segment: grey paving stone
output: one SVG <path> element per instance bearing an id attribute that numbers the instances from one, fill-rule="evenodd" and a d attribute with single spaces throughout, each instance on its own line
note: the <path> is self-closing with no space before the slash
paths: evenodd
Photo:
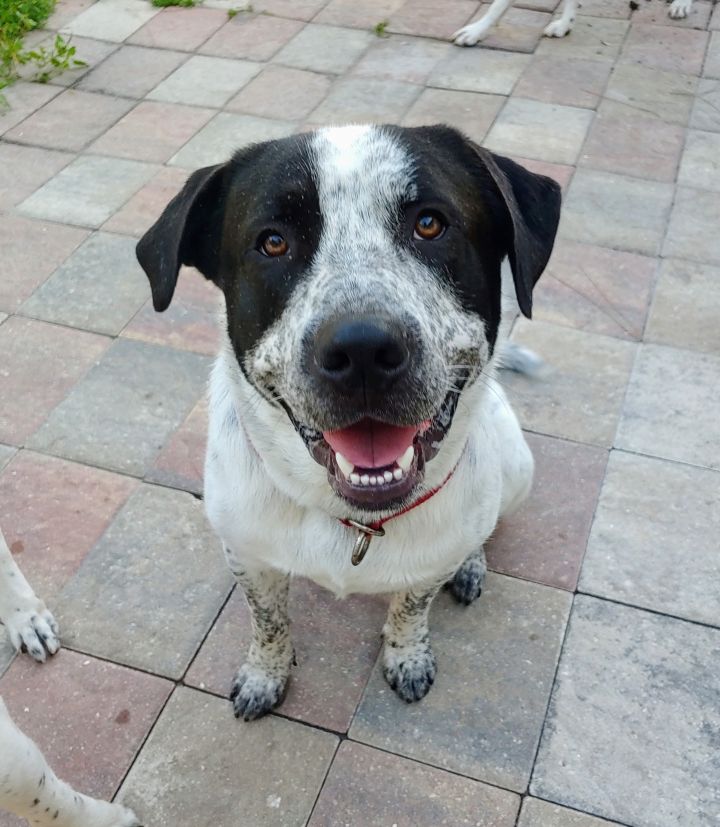
<path id="1" fill-rule="evenodd" d="M 455 48 L 453 44 L 434 41 L 429 39 L 392 35 L 385 38 L 379 38 L 352 68 L 349 74 L 420 84 L 424 84 L 440 61 L 454 52 Z"/>
<path id="2" fill-rule="evenodd" d="M 62 90 L 57 87 L 48 84 L 44 85 L 22 81 L 18 81 L 11 87 L 4 88 L 3 94 L 8 104 L 0 116 L 0 134 L 4 134 L 22 121 L 39 108 L 58 95 Z"/>
<path id="3" fill-rule="evenodd" d="M 509 95 L 520 76 L 532 59 L 527 55 L 482 49 L 461 49 L 453 52 L 435 67 L 427 81 L 429 86 L 504 95 Z"/>
<path id="4" fill-rule="evenodd" d="M 518 797 L 508 792 L 349 741 L 341 744 L 307 827 L 336 827 L 340 825 L 394 825 L 398 827 L 514 827 L 519 803 Z"/>
<path id="5" fill-rule="evenodd" d="M 645 340 L 665 344 L 713 353 L 720 354 L 720 293 L 716 287 L 720 282 L 720 268 L 689 261 L 667 259 L 663 261 L 645 332 Z"/>
<path id="6" fill-rule="evenodd" d="M 293 68 L 270 64 L 225 106 L 227 110 L 273 119 L 277 114 L 282 114 L 285 120 L 298 120 L 306 118 L 326 96 L 331 86 L 332 78 L 328 76 Z"/>
<path id="7" fill-rule="evenodd" d="M 83 89 L 136 98 L 141 98 L 155 87 L 186 59 L 187 55 L 182 52 L 165 49 L 151 49 L 138 46 L 127 45 L 122 47 L 101 63 L 96 63 L 94 68 L 79 82 L 79 87 Z"/>
<path id="8" fill-rule="evenodd" d="M 720 234 L 716 231 L 720 224 L 720 199 L 717 192 L 678 187 L 673 206 L 666 239 L 663 248 L 664 257 L 677 257 L 712 264 L 720 264 Z"/>
<path id="9" fill-rule="evenodd" d="M 302 827 L 306 823 L 339 741 L 335 736 L 270 715 L 249 725 L 234 720 L 228 702 L 185 688 L 175 691 L 123 786 L 118 798 L 141 814 L 152 814 L 152 827 L 174 827 L 179 824 L 212 825 L 216 827 L 237 827 L 240 816 L 243 824 L 267 827 Z"/>
<path id="10" fill-rule="evenodd" d="M 720 661 L 720 631 L 580 595 L 576 598 L 531 787 L 533 795 L 637 827 L 712 827 L 720 816 L 720 754 L 717 748 L 717 734 L 720 729 L 720 683 L 717 672 Z"/>
<path id="11" fill-rule="evenodd" d="M 708 190 L 720 191 L 720 133 L 700 131 L 691 129 L 687 134 L 685 146 L 681 161 L 678 177 L 678 184 Z"/>
<path id="12" fill-rule="evenodd" d="M 425 89 L 402 120 L 403 125 L 412 126 L 445 123 L 460 129 L 472 139 L 479 142 L 483 141 L 505 99 L 500 96 L 448 90 Z"/>
<path id="13" fill-rule="evenodd" d="M 325 123 L 336 124 L 350 122 L 373 122 L 382 123 L 398 121 L 420 94 L 422 90 L 420 86 L 406 83 L 370 78 L 347 77 L 340 80 L 334 85 L 325 99 L 309 116 L 309 120 L 315 124 Z"/>
<path id="14" fill-rule="evenodd" d="M 508 373 L 502 378 L 513 405 L 525 429 L 609 448 L 613 443 L 637 346 L 633 343 L 601 335 L 570 329 L 539 321 L 527 322 L 522 319 L 513 332 L 513 340 L 542 354 L 549 367 L 548 374 L 537 380 Z"/>
<path id="15" fill-rule="evenodd" d="M 614 248 L 653 255 L 657 253 L 661 244 L 673 200 L 674 186 L 668 183 L 640 180 L 612 173 L 580 168 L 575 173 L 564 205 L 559 232 L 563 237 Z"/>
<path id="16" fill-rule="evenodd" d="M 690 122 L 691 127 L 715 132 L 720 131 L 720 80 L 708 79 L 704 78 L 700 80 Z"/>
<path id="17" fill-rule="evenodd" d="M 138 161 L 84 155 L 78 158 L 20 204 L 19 211 L 30 216 L 66 223 L 97 228 L 112 216 L 117 209 L 158 172 L 156 166 Z"/>
<path id="18" fill-rule="evenodd" d="M 205 519 L 202 503 L 190 494 L 144 484 L 131 497 L 58 598 L 55 608 L 67 645 L 85 652 L 178 680 L 189 664 L 230 591 L 233 579 L 223 559 L 218 541 Z"/>
<path id="19" fill-rule="evenodd" d="M 703 76 L 716 79 L 720 79 L 720 32 L 716 32 L 712 33 L 705 60 L 703 71 Z"/>
<path id="20" fill-rule="evenodd" d="M 720 474 L 712 471 L 616 451 L 611 454 L 582 569 L 580 590 L 599 596 L 720 627 L 720 592 L 709 585 L 717 581 L 719 572 L 716 538 L 720 533 Z"/>
<path id="21" fill-rule="evenodd" d="M 720 420 L 716 414 L 720 407 L 720 356 L 650 344 L 641 345 L 629 385 L 615 444 L 619 448 L 720 470 Z"/>
<path id="22" fill-rule="evenodd" d="M 136 260 L 134 239 L 102 232 L 89 237 L 52 276 L 33 293 L 20 309 L 20 314 L 110 335 L 118 335 L 148 298 L 149 290 L 147 279 Z"/>
<path id="23" fill-rule="evenodd" d="M 5 672 L 12 662 L 15 656 L 15 652 L 10 643 L 5 627 L 0 622 L 0 677 Z"/>
<path id="24" fill-rule="evenodd" d="M 666 122 L 685 126 L 688 122 L 698 81 L 696 77 L 636 64 L 617 64 L 614 69 L 602 102 L 598 110 L 601 114 L 614 115 L 621 117 L 625 114 L 649 114 Z"/>
<path id="25" fill-rule="evenodd" d="M 261 70 L 262 65 L 253 61 L 237 60 L 199 55 L 194 55 L 148 93 L 147 99 L 186 104 L 193 104 L 207 107 L 222 106 Z"/>
<path id="26" fill-rule="evenodd" d="M 167 162 L 171 165 L 192 169 L 228 160 L 236 150 L 247 144 L 284 137 L 294 133 L 295 124 L 287 121 L 275 120 L 247 115 L 239 115 L 222 112 L 217 115 L 204 127 L 177 153 Z"/>
<path id="27" fill-rule="evenodd" d="M 141 0 L 103 0 L 92 5 L 63 26 L 62 31 L 81 36 L 114 42 L 122 42 L 158 13 L 159 9 Z"/>
<path id="28" fill-rule="evenodd" d="M 484 145 L 497 152 L 557 163 L 575 164 L 593 118 L 593 112 L 585 109 L 551 104 L 520 98 L 510 98 L 507 102 L 488 135 Z"/>
<path id="29" fill-rule="evenodd" d="M 348 70 L 374 40 L 374 35 L 366 31 L 314 24 L 309 24 L 300 32 L 273 58 L 273 62 L 298 68 L 321 72 L 340 74 Z"/>
<path id="30" fill-rule="evenodd" d="M 32 437 L 32 446 L 48 453 L 139 476 L 145 474 L 173 430 L 180 425 L 200 396 L 208 375 L 210 359 L 196 354 L 119 338 L 113 343 L 103 358 L 54 410 L 46 422 Z"/>
<path id="31" fill-rule="evenodd" d="M 50 79 L 50 84 L 62 86 L 74 86 L 94 68 L 99 66 L 106 58 L 119 48 L 119 44 L 77 36 L 72 36 L 72 44 L 76 49 L 75 57 L 84 61 L 87 65 L 74 67 Z M 49 47 L 54 39 L 54 33 L 50 32 L 45 45 Z"/>
<path id="32" fill-rule="evenodd" d="M 534 798 L 525 798 L 517 827 L 611 827 L 612 823 L 589 815 Z"/>
<path id="33" fill-rule="evenodd" d="M 0 470 L 5 467 L 15 453 L 17 449 L 11 446 L 0 444 Z"/>
<path id="34" fill-rule="evenodd" d="M 490 573 L 481 599 L 469 608 L 460 608 L 445 592 L 438 598 L 431 614 L 431 633 L 439 666 L 434 688 L 420 704 L 407 705 L 400 700 L 384 681 L 378 662 L 350 731 L 350 738 L 520 792 L 525 789 L 529 777 L 571 600 L 566 592 Z"/>
<path id="35" fill-rule="evenodd" d="M 572 37 L 558 38 L 541 38 L 536 50 L 536 54 L 558 58 L 572 58 L 614 61 L 617 57 L 625 39 L 630 24 L 627 20 L 609 19 L 593 16 L 578 14 L 573 26 Z M 585 2 L 583 10 L 589 5 Z"/>

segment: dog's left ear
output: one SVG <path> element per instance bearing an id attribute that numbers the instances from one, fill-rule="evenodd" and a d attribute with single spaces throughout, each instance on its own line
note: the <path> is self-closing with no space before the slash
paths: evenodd
<path id="1" fill-rule="evenodd" d="M 532 290 L 546 266 L 551 254 L 559 222 L 561 202 L 561 188 L 555 181 L 547 177 L 530 172 L 510 159 L 476 146 L 475 148 L 497 187 L 508 211 L 512 228 L 512 245 L 508 251 L 519 307 L 524 315 L 530 319 L 532 310 Z"/>
<path id="2" fill-rule="evenodd" d="M 184 264 L 194 266 L 207 278 L 219 285 L 219 261 L 223 219 L 224 188 L 223 183 L 228 164 L 220 164 L 198 170 L 190 176 L 180 193 L 173 198 L 154 225 L 145 234 L 136 245 L 136 255 L 150 282 L 154 309 L 161 313 L 169 306 L 173 296 L 180 266 Z"/>

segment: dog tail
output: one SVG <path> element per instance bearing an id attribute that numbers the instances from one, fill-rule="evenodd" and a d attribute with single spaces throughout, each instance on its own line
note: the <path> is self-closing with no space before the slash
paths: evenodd
<path id="1" fill-rule="evenodd" d="M 536 352 L 511 341 L 506 341 L 501 344 L 498 356 L 498 365 L 500 369 L 512 371 L 526 376 L 537 377 L 545 371 L 546 363 Z"/>

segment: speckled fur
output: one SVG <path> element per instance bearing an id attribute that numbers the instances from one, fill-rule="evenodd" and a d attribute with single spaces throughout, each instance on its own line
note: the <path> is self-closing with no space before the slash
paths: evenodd
<path id="1" fill-rule="evenodd" d="M 0 697 L 0 807 L 28 820 L 29 824 L 41 827 L 139 827 L 140 823 L 131 811 L 119 805 L 96 800 L 77 792 L 55 775 L 37 746 L 14 724 L 4 703 Z M 0 531 L 0 619 L 6 626 L 11 642 L 16 649 L 24 648 L 36 661 L 42 662 L 60 648 L 57 624 L 43 602 L 35 594 L 17 566 Z"/>
<path id="2" fill-rule="evenodd" d="M 226 336 L 211 378 L 209 439 L 205 478 L 205 502 L 209 520 L 223 541 L 228 560 L 246 593 L 253 616 L 253 638 L 247 661 L 241 668 L 232 691 L 237 716 L 255 718 L 280 702 L 293 664 L 287 605 L 287 575 L 307 576 L 341 596 L 354 592 L 393 593 L 385 629 L 384 670 L 389 683 L 406 702 L 421 699 L 432 685 L 436 667 L 429 640 L 428 613 L 435 594 L 459 569 L 467 581 L 457 594 L 464 603 L 479 593 L 484 564 L 481 549 L 501 514 L 517 505 L 529 490 L 534 462 L 496 375 L 482 319 L 463 308 L 440 274 L 398 245 L 388 224 L 399 200 L 412 194 L 412 164 L 394 137 L 371 127 L 321 131 L 314 139 L 314 171 L 323 219 L 323 234 L 307 276 L 300 282 L 281 316 L 263 335 L 240 369 L 232 344 Z M 454 379 L 452 365 L 470 365 L 470 378 L 439 454 L 429 463 L 419 493 L 439 485 L 455 467 L 451 480 L 428 503 L 387 525 L 386 537 L 374 540 L 363 563 L 355 568 L 349 560 L 357 532 L 340 524 L 338 518 L 366 516 L 333 493 L 325 469 L 312 459 L 285 412 L 266 398 L 268 387 L 281 396 L 298 420 L 313 427 L 328 428 L 328 404 L 311 391 L 299 357 L 304 336 L 328 314 L 372 312 L 390 307 L 415 326 L 421 339 L 423 357 L 414 378 L 423 391 L 408 401 L 410 420 L 419 421 L 434 414 Z"/>

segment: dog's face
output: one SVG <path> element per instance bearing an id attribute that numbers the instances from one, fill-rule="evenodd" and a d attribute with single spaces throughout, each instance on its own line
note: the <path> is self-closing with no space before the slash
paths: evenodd
<path id="1" fill-rule="evenodd" d="M 447 127 L 343 127 L 248 147 L 227 163 L 197 171 L 138 245 L 138 257 L 150 280 L 155 308 L 163 311 L 171 301 L 180 264 L 194 265 L 225 292 L 229 336 L 243 374 L 269 404 L 281 406 L 316 461 L 327 467 L 330 482 L 337 494 L 362 509 L 384 509 L 407 498 L 422 481 L 426 464 L 439 452 L 463 389 L 477 380 L 493 354 L 500 316 L 500 266 L 509 255 L 520 308 L 530 316 L 532 287 L 549 259 L 559 218 L 559 186 L 475 145 Z"/>

